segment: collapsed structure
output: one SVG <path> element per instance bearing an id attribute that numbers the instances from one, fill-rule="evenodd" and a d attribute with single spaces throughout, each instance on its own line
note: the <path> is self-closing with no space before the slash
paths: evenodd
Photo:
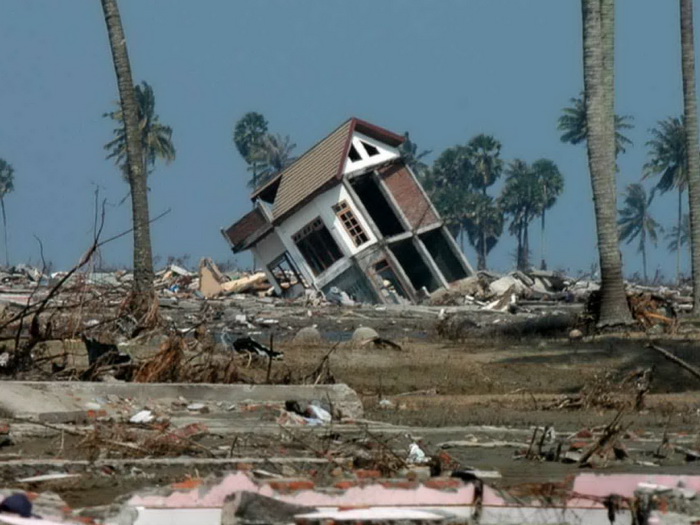
<path id="1" fill-rule="evenodd" d="M 415 175 L 402 158 L 398 149 L 404 137 L 359 119 L 351 118 L 314 146 L 291 165 L 253 193 L 254 209 L 222 232 L 234 252 L 251 250 L 280 297 L 296 297 L 311 289 L 328 292 L 335 287 L 359 301 L 377 303 L 400 303 L 418 301 L 422 294 L 434 292 L 474 273 Z"/>

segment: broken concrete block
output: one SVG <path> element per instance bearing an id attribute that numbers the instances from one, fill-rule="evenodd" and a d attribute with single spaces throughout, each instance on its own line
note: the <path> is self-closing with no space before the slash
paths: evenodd
<path id="1" fill-rule="evenodd" d="M 522 281 L 511 275 L 506 275 L 492 282 L 489 286 L 490 291 L 496 295 L 500 296 L 511 290 L 518 294 L 523 293 L 527 288 Z"/>
<path id="2" fill-rule="evenodd" d="M 293 342 L 297 344 L 308 344 L 313 345 L 322 343 L 322 337 L 320 332 L 316 326 L 313 326 L 305 327 L 298 331 L 294 337 Z"/>
<path id="3" fill-rule="evenodd" d="M 280 524 L 293 523 L 295 515 L 312 512 L 315 508 L 288 503 L 252 492 L 241 491 L 227 497 L 222 507 L 221 520 L 221 525 L 235 525 L 243 523 L 255 523 Z"/>
<path id="4" fill-rule="evenodd" d="M 373 329 L 369 327 L 359 326 L 353 333 L 352 337 L 352 341 L 356 343 L 360 343 L 379 337 L 379 334 Z"/>

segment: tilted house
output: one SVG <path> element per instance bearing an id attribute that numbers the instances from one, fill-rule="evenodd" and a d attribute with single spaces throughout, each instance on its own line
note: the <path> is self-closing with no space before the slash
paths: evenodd
<path id="1" fill-rule="evenodd" d="M 398 303 L 418 300 L 425 291 L 432 293 L 474 273 L 414 174 L 402 159 L 397 148 L 405 139 L 401 136 L 356 118 L 351 118 L 309 150 L 289 167 L 253 193 L 254 209 L 222 232 L 234 251 L 251 250 L 280 295 L 292 297 L 302 294 L 307 287 L 327 292 L 335 286 L 361 302 Z"/>

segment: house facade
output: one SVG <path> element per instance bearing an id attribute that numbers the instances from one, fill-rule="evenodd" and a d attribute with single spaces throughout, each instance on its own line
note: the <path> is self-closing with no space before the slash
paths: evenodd
<path id="1" fill-rule="evenodd" d="M 404 137 L 356 118 L 351 118 L 314 146 L 287 168 L 252 194 L 254 209 L 222 232 L 234 252 L 251 251 L 280 296 L 294 297 L 303 294 L 306 287 L 327 292 L 334 286 L 361 302 L 382 303 L 416 302 L 424 296 L 473 274 L 473 270 L 460 250 L 413 172 L 403 161 L 398 150 Z"/>

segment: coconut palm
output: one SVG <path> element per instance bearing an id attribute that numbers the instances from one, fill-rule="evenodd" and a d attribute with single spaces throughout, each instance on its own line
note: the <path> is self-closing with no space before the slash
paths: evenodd
<path id="1" fill-rule="evenodd" d="M 6 265 L 9 266 L 9 255 L 7 235 L 7 227 L 6 212 L 4 200 L 5 196 L 14 190 L 14 170 L 12 166 L 3 159 L 0 158 L 0 207 L 2 214 L 4 237 L 5 259 Z"/>
<path id="2" fill-rule="evenodd" d="M 494 184 L 501 174 L 503 166 L 503 162 L 500 158 L 501 143 L 492 136 L 483 134 L 479 134 L 472 138 L 467 145 L 468 152 L 472 169 L 472 183 L 475 188 L 482 191 L 485 196 L 487 188 Z"/>
<path id="3" fill-rule="evenodd" d="M 297 158 L 292 156 L 292 152 L 297 145 L 292 143 L 289 136 L 282 136 L 278 134 L 265 134 L 262 138 L 259 143 L 254 144 L 250 155 L 251 163 L 249 170 L 257 170 L 258 180 L 251 181 L 256 187 L 264 184 L 294 162 Z"/>
<path id="4" fill-rule="evenodd" d="M 650 208 L 654 195 L 654 191 L 647 197 L 647 192 L 639 182 L 628 186 L 624 195 L 624 207 L 619 212 L 618 224 L 620 228 L 620 239 L 629 244 L 636 239 L 638 240 L 638 253 L 642 254 L 644 280 L 648 282 L 647 265 L 647 239 L 656 245 L 661 227 L 651 214 Z"/>
<path id="5" fill-rule="evenodd" d="M 503 212 L 492 197 L 478 192 L 469 193 L 463 201 L 462 226 L 468 237 L 470 243 L 475 249 L 477 253 L 477 268 L 484 271 L 487 267 L 487 255 L 495 246 L 503 231 L 504 219 Z"/>
<path id="6" fill-rule="evenodd" d="M 506 182 L 500 197 L 500 205 L 504 212 L 511 219 L 509 230 L 512 235 L 516 236 L 517 242 L 517 266 L 519 270 L 528 270 L 530 266 L 529 261 L 529 225 L 540 213 L 542 198 L 541 189 L 534 171 L 525 161 L 516 158 L 508 166 L 506 170 Z"/>
<path id="7" fill-rule="evenodd" d="M 689 214 L 685 213 L 679 226 L 677 225 L 673 226 L 669 232 L 665 235 L 665 239 L 669 241 L 667 247 L 670 252 L 679 251 L 690 242 L 690 219 Z"/>
<path id="8" fill-rule="evenodd" d="M 120 97 L 121 110 L 123 115 L 127 173 L 132 203 L 132 217 L 134 236 L 134 247 L 133 252 L 134 262 L 133 299 L 130 303 L 131 310 L 141 319 L 147 312 L 157 311 L 153 285 L 154 278 L 150 232 L 148 201 L 147 175 L 141 135 L 139 127 L 139 110 L 132 77 L 125 37 L 116 0 L 101 0 Z"/>
<path id="9" fill-rule="evenodd" d="M 587 149 L 595 212 L 597 240 L 601 273 L 601 297 L 597 323 L 599 327 L 627 324 L 632 321 L 624 287 L 617 223 L 617 211 L 616 192 L 614 88 L 614 0 L 582 0 L 583 34 L 583 66 Z"/>
<path id="10" fill-rule="evenodd" d="M 172 141 L 172 128 L 161 123 L 158 116 L 155 112 L 155 97 L 152 87 L 145 81 L 133 88 L 136 97 L 140 139 L 144 165 L 148 176 L 153 170 L 157 159 L 161 159 L 168 163 L 172 162 L 176 156 L 176 151 Z M 123 113 L 120 107 L 116 110 L 102 115 L 112 119 L 119 124 L 113 131 L 115 138 L 103 147 L 109 151 L 107 159 L 113 159 L 118 166 L 122 168 L 125 177 L 128 181 L 127 170 L 127 153 L 125 129 L 123 123 Z"/>
<path id="11" fill-rule="evenodd" d="M 691 235 L 691 261 L 693 288 L 693 311 L 696 315 L 700 313 L 700 154 L 698 150 L 698 124 L 695 73 L 695 57 L 693 27 L 693 5 L 692 0 L 680 0 L 680 16 L 682 67 L 685 136 L 688 161 L 687 162 Z"/>
<path id="12" fill-rule="evenodd" d="M 552 161 L 548 159 L 539 159 L 532 163 L 532 170 L 540 189 L 540 194 L 541 200 L 539 204 L 539 212 L 541 220 L 541 242 L 540 257 L 541 261 L 540 266 L 543 271 L 547 267 L 545 259 L 545 232 L 546 214 L 547 210 L 551 209 L 559 196 L 563 192 L 564 184 L 564 179 L 556 164 Z"/>
<path id="13" fill-rule="evenodd" d="M 558 130 L 562 132 L 560 139 L 562 142 L 576 145 L 585 141 L 587 133 L 586 114 L 585 103 L 583 93 L 581 96 L 570 99 L 570 106 L 563 108 L 562 113 L 558 120 Z M 632 124 L 633 117 L 626 115 L 615 115 L 615 135 L 616 155 L 626 152 L 626 146 L 632 145 L 632 141 L 624 135 L 623 131 L 634 128 Z"/>
<path id="14" fill-rule="evenodd" d="M 650 130 L 652 137 L 647 143 L 649 149 L 648 154 L 649 159 L 645 165 L 643 178 L 659 177 L 654 188 L 662 193 L 675 189 L 678 195 L 677 206 L 677 223 L 673 231 L 680 235 L 683 215 L 683 194 L 688 186 L 688 163 L 685 127 L 681 118 L 670 117 L 657 123 L 657 127 Z M 677 278 L 680 278 L 680 249 L 676 255 L 676 270 Z"/>
<path id="15" fill-rule="evenodd" d="M 426 178 L 428 167 L 423 160 L 426 156 L 430 154 L 432 150 L 424 150 L 419 152 L 417 144 L 410 140 L 409 132 L 404 132 L 404 140 L 398 148 L 400 154 L 404 162 L 413 172 L 419 179 L 423 180 Z"/>
<path id="16" fill-rule="evenodd" d="M 256 146 L 260 144 L 268 129 L 268 123 L 262 114 L 255 112 L 248 112 L 242 118 L 238 120 L 234 128 L 233 137 L 233 141 L 238 151 L 248 165 L 252 167 L 253 176 L 248 185 L 253 187 L 257 187 L 257 167 L 252 158 L 252 154 Z"/>

